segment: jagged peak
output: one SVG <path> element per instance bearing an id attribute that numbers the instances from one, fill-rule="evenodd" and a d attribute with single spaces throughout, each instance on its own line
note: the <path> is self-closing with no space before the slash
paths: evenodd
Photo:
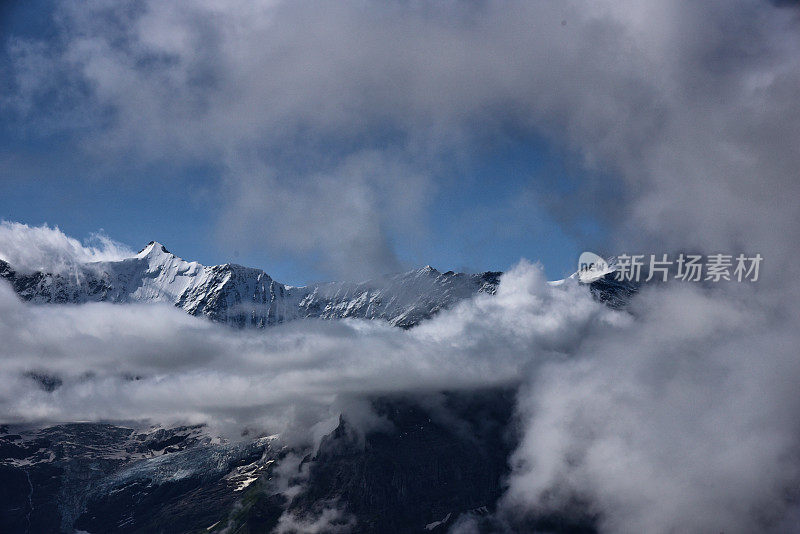
<path id="1" fill-rule="evenodd" d="M 135 257 L 140 258 L 151 257 L 155 255 L 161 255 L 166 254 L 172 256 L 172 253 L 169 252 L 164 245 L 156 241 L 151 241 L 148 245 L 143 248 Z"/>
<path id="2" fill-rule="evenodd" d="M 250 267 L 236 263 L 227 262 L 227 263 L 215 265 L 210 267 L 214 269 L 233 271 L 253 273 L 257 274 L 261 274 L 269 276 L 266 272 L 259 268 Z"/>

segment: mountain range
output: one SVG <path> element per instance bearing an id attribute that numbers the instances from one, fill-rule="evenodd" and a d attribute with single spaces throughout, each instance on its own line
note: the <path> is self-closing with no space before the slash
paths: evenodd
<path id="1" fill-rule="evenodd" d="M 161 302 L 171 304 L 193 315 L 240 327 L 263 327 L 292 320 L 313 318 L 326 319 L 358 318 L 384 320 L 395 326 L 408 328 L 463 299 L 481 292 L 494 294 L 499 282 L 500 272 L 472 274 L 439 271 L 429 266 L 362 282 L 329 282 L 297 287 L 280 283 L 261 270 L 230 263 L 212 266 L 186 261 L 172 254 L 161 243 L 151 242 L 135 256 L 117 261 L 77 264 L 65 272 L 19 272 L 7 262 L 0 260 L 0 277 L 8 280 L 21 299 L 34 303 L 141 302 Z"/>

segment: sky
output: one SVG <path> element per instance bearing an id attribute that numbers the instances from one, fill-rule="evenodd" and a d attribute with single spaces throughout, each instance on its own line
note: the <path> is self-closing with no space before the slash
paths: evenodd
<path id="1" fill-rule="evenodd" d="M 506 517 L 558 510 L 578 497 L 592 506 L 601 532 L 788 532 L 800 518 L 800 425 L 798 421 L 800 267 L 795 257 L 800 235 L 800 105 L 800 14 L 796 3 L 742 0 L 708 3 L 670 0 L 423 2 L 146 1 L 66 1 L 3 6 L 1 217 L 36 227 L 2 225 L 1 246 L 29 258 L 74 261 L 108 257 L 156 238 L 182 257 L 213 263 L 236 258 L 294 284 L 316 278 L 360 278 L 427 262 L 441 269 L 507 269 L 495 297 L 479 295 L 408 331 L 362 321 L 293 323 L 262 331 L 237 333 L 170 308 L 99 303 L 70 307 L 26 305 L 0 284 L 0 410 L 10 420 L 104 420 L 138 415 L 170 423 L 202 420 L 222 429 L 255 423 L 306 445 L 343 412 L 363 430 L 376 422 L 349 404 L 382 393 L 504 385 L 516 388 L 515 429 L 519 438 L 497 514 Z M 617 252 L 762 254 L 759 283 L 659 284 L 645 286 L 625 310 L 608 310 L 574 282 L 552 287 L 544 282 L 568 272 L 582 249 Z M 63 380 L 55 392 L 35 389 L 29 375 L 34 372 L 51 372 Z M 111 240 L 78 241 L 102 228 Z M 49 18 L 31 14 L 42 5 Z"/>
<path id="2" fill-rule="evenodd" d="M 222 15 L 217 26 L 198 27 L 197 18 L 222 8 L 211 2 L 199 2 L 186 11 L 173 4 L 134 3 L 116 13 L 109 3 L 11 2 L 0 10 L 0 72 L 4 81 L 0 110 L 0 218 L 32 225 L 51 224 L 80 239 L 100 230 L 136 250 L 155 239 L 183 258 L 210 264 L 233 262 L 262 268 L 287 284 L 341 278 L 359 278 L 430 264 L 442 270 L 504 270 L 524 256 L 541 262 L 553 279 L 572 273 L 581 250 L 607 246 L 605 222 L 589 211 L 579 218 L 562 216 L 569 208 L 565 192 L 578 187 L 591 171 L 535 129 L 517 122 L 510 108 L 493 117 L 448 108 L 447 93 L 459 87 L 428 87 L 436 78 L 418 80 L 423 102 L 441 116 L 427 120 L 421 108 L 398 93 L 378 102 L 386 88 L 365 79 L 362 86 L 337 87 L 349 61 L 378 61 L 363 51 L 378 34 L 365 29 L 348 40 L 323 32 L 285 31 L 273 37 L 269 24 L 279 25 L 281 18 L 313 18 L 312 24 L 326 24 L 324 16 L 267 3 L 251 23 L 238 20 L 241 4 Z M 289 46 L 309 67 L 298 71 L 283 68 L 276 53 L 250 54 L 250 47 Z M 225 114 L 248 114 L 247 106 L 258 108 L 247 131 L 226 123 Z M 329 64 L 308 41 L 313 37 L 334 43 L 338 56 Z M 328 7 L 330 18 L 361 25 L 358 11 Z M 428 50 L 410 50 L 393 69 L 425 61 Z M 172 96 L 198 108 L 161 113 Z M 408 123 L 400 108 L 396 117 L 379 109 L 387 103 L 421 116 Z M 396 32 L 426 16 L 421 7 L 390 31 Z M 273 81 L 240 71 L 257 61 Z M 236 72 L 236 86 L 225 87 L 213 78 Z M 290 99 L 298 83 L 307 84 L 307 93 Z M 237 24 L 243 35 L 238 41 L 228 26 Z M 132 87 L 142 87 L 139 98 L 126 94 Z M 396 4 L 375 16 L 389 17 Z M 479 94 L 468 107 L 484 105 Z M 282 218 L 287 203 L 298 206 Z M 330 109 L 313 109 L 331 99 Z M 106 91 L 103 80 L 118 80 Z M 561 17 L 550 22 L 561 31 Z M 118 22 L 100 25 L 103 16 Z M 342 92 L 340 102 L 327 91 Z"/>

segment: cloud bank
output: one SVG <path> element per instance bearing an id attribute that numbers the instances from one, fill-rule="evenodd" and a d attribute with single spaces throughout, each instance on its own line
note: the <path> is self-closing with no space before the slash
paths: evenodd
<path id="1" fill-rule="evenodd" d="M 94 304 L 78 306 L 33 306 L 20 302 L 6 284 L 2 284 L 0 328 L 4 342 L 1 365 L 4 378 L 0 398 L 0 412 L 6 421 L 49 421 L 150 419 L 163 422 L 208 422 L 230 433 L 252 425 L 271 433 L 299 432 L 309 440 L 309 429 L 329 417 L 338 418 L 337 401 L 393 392 L 435 391 L 447 388 L 463 389 L 519 383 L 523 369 L 571 353 L 583 332 L 619 322 L 618 314 L 595 302 L 580 286 L 548 287 L 539 268 L 524 262 L 508 273 L 496 297 L 481 296 L 409 332 L 377 322 L 355 321 L 301 321 L 259 331 L 236 330 L 195 318 L 168 306 Z M 51 377 L 58 387 L 39 387 L 31 375 Z"/>

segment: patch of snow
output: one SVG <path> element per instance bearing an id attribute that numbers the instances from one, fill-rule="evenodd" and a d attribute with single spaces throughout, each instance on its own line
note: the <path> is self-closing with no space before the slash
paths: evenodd
<path id="1" fill-rule="evenodd" d="M 426 525 L 425 528 L 426 530 L 430 531 L 438 527 L 438 526 L 446 524 L 449 520 L 451 516 L 451 513 L 448 513 L 442 520 L 433 522 Z"/>
<path id="2" fill-rule="evenodd" d="M 237 484 L 233 491 L 237 492 L 242 491 L 259 478 L 258 476 L 251 476 L 237 482 Z"/>

